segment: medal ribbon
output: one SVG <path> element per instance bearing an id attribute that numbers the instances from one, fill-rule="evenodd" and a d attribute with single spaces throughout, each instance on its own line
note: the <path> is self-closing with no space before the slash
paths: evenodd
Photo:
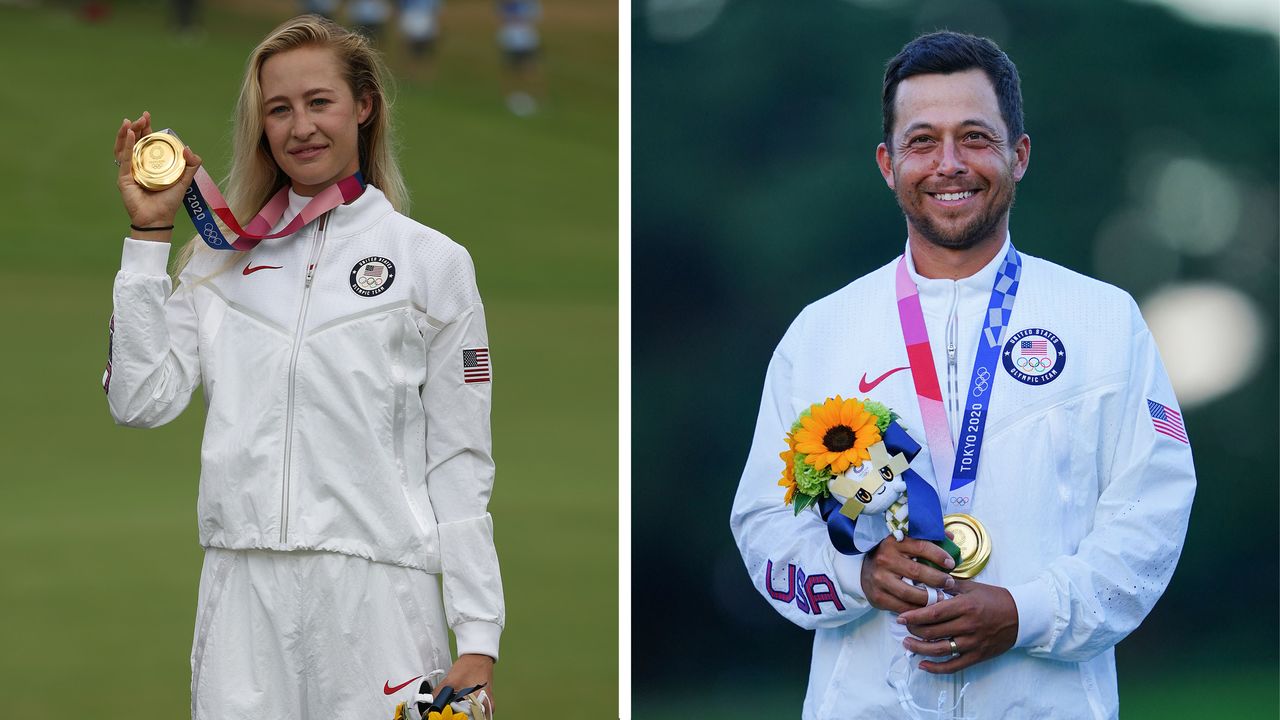
<path id="1" fill-rule="evenodd" d="M 193 182 L 184 193 L 183 204 L 197 232 L 212 249 L 246 251 L 253 249 L 262 240 L 280 238 L 291 234 L 327 212 L 360 196 L 366 185 L 362 174 L 358 172 L 331 185 L 313 197 L 301 211 L 279 232 L 268 234 L 283 215 L 288 206 L 288 187 L 281 188 L 244 228 L 240 226 L 213 180 L 202 166 L 197 170 Z M 234 234 L 230 239 L 221 231 L 214 217 L 223 221 Z M 212 202 L 206 201 L 206 194 Z"/>
<path id="2" fill-rule="evenodd" d="M 1019 284 L 1022 266 L 1020 256 L 1011 244 L 997 272 L 978 344 L 959 436 L 961 445 L 958 453 L 952 440 L 917 289 L 908 272 L 905 253 L 899 260 L 896 276 L 896 292 L 900 322 L 937 482 L 944 482 L 948 458 L 953 461 L 949 486 L 948 511 L 957 512 L 970 508 L 985 428 L 990 406 L 1003 333 L 1009 322 Z"/>

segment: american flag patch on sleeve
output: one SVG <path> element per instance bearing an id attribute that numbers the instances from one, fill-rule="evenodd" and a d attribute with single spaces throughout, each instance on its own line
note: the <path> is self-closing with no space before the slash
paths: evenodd
<path id="1" fill-rule="evenodd" d="M 488 347 L 462 349 L 462 362 L 464 383 L 491 382 L 491 374 Z"/>
<path id="2" fill-rule="evenodd" d="M 1151 400 L 1147 399 L 1148 408 L 1155 431 L 1185 444 L 1189 444 L 1184 424 L 1179 413 L 1169 407 Z"/>

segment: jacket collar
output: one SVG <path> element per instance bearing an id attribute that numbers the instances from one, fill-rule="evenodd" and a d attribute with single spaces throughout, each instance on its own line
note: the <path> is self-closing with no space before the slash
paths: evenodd
<path id="1" fill-rule="evenodd" d="M 923 296 L 945 293 L 950 296 L 953 285 L 958 285 L 961 293 L 978 292 L 985 296 L 990 293 L 997 272 L 1011 244 L 1011 235 L 1007 234 L 1005 240 L 997 253 L 985 266 L 970 276 L 956 280 L 926 278 L 917 272 L 912 258 L 909 240 L 906 244 L 905 256 L 909 275 Z"/>

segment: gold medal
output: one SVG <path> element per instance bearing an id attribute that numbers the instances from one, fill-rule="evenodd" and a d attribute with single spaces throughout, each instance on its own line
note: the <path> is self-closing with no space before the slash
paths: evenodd
<path id="1" fill-rule="evenodd" d="M 991 551 L 990 537 L 984 526 L 975 518 L 966 514 L 957 513 L 947 515 L 943 518 L 944 529 L 953 535 L 952 539 L 962 552 L 960 561 L 950 574 L 955 577 L 963 579 L 971 579 L 981 572 L 989 559 Z"/>
<path id="2" fill-rule="evenodd" d="M 152 133 L 135 142 L 132 158 L 132 174 L 136 182 L 145 189 L 155 191 L 162 190 L 172 185 L 182 177 L 186 167 L 183 155 L 184 146 L 173 134 L 162 131 Z"/>

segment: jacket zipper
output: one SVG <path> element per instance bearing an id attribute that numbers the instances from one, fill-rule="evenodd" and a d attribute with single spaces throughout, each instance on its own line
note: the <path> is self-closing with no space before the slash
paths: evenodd
<path id="1" fill-rule="evenodd" d="M 953 299 L 946 329 L 947 353 L 947 381 L 948 401 L 947 405 L 950 419 L 950 428 L 953 432 L 953 443 L 957 440 L 960 416 L 958 385 L 958 365 L 957 352 L 959 284 L 953 282 Z"/>
<path id="2" fill-rule="evenodd" d="M 958 385 L 958 362 L 957 353 L 959 282 L 954 282 L 953 287 L 953 300 L 947 326 L 948 384 L 948 408 L 950 412 L 950 429 L 954 430 L 953 441 L 957 443 L 961 418 Z M 962 701 L 958 696 L 959 690 L 963 685 L 963 670 L 951 675 L 951 696 L 952 710 L 950 714 L 952 718 L 964 717 Z M 943 480 L 943 491 L 948 481 Z"/>
<path id="3" fill-rule="evenodd" d="M 287 536 L 289 511 L 288 499 L 290 483 L 292 432 L 294 405 L 296 370 L 309 302 L 312 281 L 324 242 L 329 214 L 327 213 L 320 218 L 318 226 L 313 235 L 313 239 L 294 338 L 289 370 L 282 486 L 280 543 L 285 544 Z"/>

